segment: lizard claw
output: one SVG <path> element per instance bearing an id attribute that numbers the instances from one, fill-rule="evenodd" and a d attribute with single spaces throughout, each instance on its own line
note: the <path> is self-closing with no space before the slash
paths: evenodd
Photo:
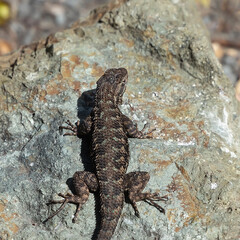
<path id="1" fill-rule="evenodd" d="M 45 223 L 50 219 L 57 215 L 66 205 L 68 203 L 72 203 L 77 205 L 77 209 L 75 213 L 74 217 L 72 221 L 75 222 L 76 222 L 77 217 L 82 205 L 81 197 L 80 199 L 78 196 L 68 193 L 64 195 L 65 194 L 59 193 L 58 192 L 58 196 L 59 196 L 65 199 L 59 200 L 52 200 L 46 204 L 48 205 L 48 206 L 52 204 L 60 204 L 61 202 L 61 206 L 51 215 L 45 220 L 42 222 Z"/>
<path id="2" fill-rule="evenodd" d="M 154 193 L 150 195 L 145 199 L 144 200 L 144 201 L 151 205 L 155 207 L 161 212 L 165 214 L 165 209 L 161 207 L 161 206 L 154 202 L 157 201 L 162 201 L 166 202 L 168 199 L 167 195 L 161 196 L 160 197 L 158 193 Z"/>
<path id="3" fill-rule="evenodd" d="M 151 205 L 155 207 L 161 212 L 164 214 L 165 214 L 165 209 L 163 208 L 152 200 L 153 199 L 145 199 L 144 201 Z"/>
<path id="4" fill-rule="evenodd" d="M 158 193 L 154 193 L 147 199 L 151 199 L 153 201 L 165 201 L 165 203 L 168 199 L 167 195 L 161 196 L 160 197 Z"/>
<path id="5" fill-rule="evenodd" d="M 153 137 L 149 135 L 156 130 L 156 128 L 152 129 L 145 133 L 144 134 L 145 129 L 150 125 L 147 123 L 146 123 L 143 128 L 139 133 L 139 137 L 138 138 L 142 139 L 151 138 Z"/>
<path id="6" fill-rule="evenodd" d="M 59 128 L 60 130 L 65 129 L 72 131 L 73 132 L 68 132 L 63 135 L 64 136 L 70 135 L 77 136 L 78 128 L 79 124 L 80 126 L 80 122 L 79 120 L 74 124 L 76 125 L 72 124 L 68 119 L 66 122 L 66 124 L 69 126 L 59 126 Z"/>
<path id="7" fill-rule="evenodd" d="M 140 218 L 140 214 L 136 204 L 136 202 L 131 201 L 130 203 L 132 206 L 135 212 L 135 215 L 139 218 Z"/>

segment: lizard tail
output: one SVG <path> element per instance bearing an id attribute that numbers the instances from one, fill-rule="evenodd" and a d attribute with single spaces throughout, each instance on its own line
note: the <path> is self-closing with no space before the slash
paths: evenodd
<path id="1" fill-rule="evenodd" d="M 101 211 L 100 209 L 101 215 L 101 222 L 99 231 L 97 235 L 97 240 L 110 240 L 112 237 L 117 226 L 122 210 L 123 206 L 124 196 L 120 195 L 118 195 L 114 200 L 113 198 L 110 205 L 109 199 L 105 199 L 101 205 Z"/>
<path id="2" fill-rule="evenodd" d="M 99 231 L 97 236 L 97 240 L 110 240 L 112 237 L 117 225 L 118 221 L 118 219 L 115 219 L 110 221 L 107 220 L 106 222 L 106 220 L 102 223 Z"/>

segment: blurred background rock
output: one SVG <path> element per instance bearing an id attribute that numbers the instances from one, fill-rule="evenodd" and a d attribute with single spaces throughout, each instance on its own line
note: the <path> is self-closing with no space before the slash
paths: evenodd
<path id="1" fill-rule="evenodd" d="M 73 23 L 79 19 L 87 16 L 90 10 L 100 5 L 109 2 L 106 0 L 49 0 L 51 1 L 43 0 L 0 0 L 0 54 L 2 55 L 15 50 L 22 45 L 26 45 L 45 37 L 52 33 L 68 28 Z"/>
<path id="2" fill-rule="evenodd" d="M 45 37 L 52 33 L 65 29 L 80 18 L 86 17 L 91 10 L 105 3 L 109 2 L 109 0 L 53 0 L 49 1 L 43 0 L 0 0 L 0 55 L 4 55 L 17 49 L 22 45 L 26 45 Z M 236 83 L 240 77 L 240 0 L 191 0 L 196 2 L 203 20 L 209 30 L 213 47 L 217 56 L 223 67 L 225 73 L 236 88 L 236 97 L 240 102 L 240 83 Z M 182 2 L 179 0 L 175 0 L 176 4 Z"/>

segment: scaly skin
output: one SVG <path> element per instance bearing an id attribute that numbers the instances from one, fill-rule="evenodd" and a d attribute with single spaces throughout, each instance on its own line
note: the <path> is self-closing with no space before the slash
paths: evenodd
<path id="1" fill-rule="evenodd" d="M 124 189 L 123 180 L 128 166 L 129 156 L 129 149 L 128 140 L 121 117 L 121 113 L 118 107 L 118 102 L 121 101 L 121 97 L 125 88 L 125 84 L 127 80 L 127 71 L 124 69 L 109 69 L 98 81 L 95 102 L 95 106 L 93 110 L 94 115 L 93 120 L 93 130 L 92 141 L 94 157 L 94 161 L 96 165 L 96 173 L 100 189 L 100 197 L 102 221 L 98 238 L 101 239 L 110 239 L 115 229 L 123 207 L 124 197 Z"/>
<path id="2" fill-rule="evenodd" d="M 75 173 L 73 177 L 76 194 L 58 195 L 64 198 L 63 200 L 49 202 L 49 204 L 62 203 L 61 207 L 45 221 L 50 219 L 61 211 L 67 203 L 74 203 L 78 205 L 73 221 L 75 221 L 81 207 L 87 200 L 89 195 L 89 191 L 95 191 L 99 189 L 100 195 L 100 206 L 101 222 L 100 229 L 97 236 L 97 240 L 110 240 L 115 230 L 123 208 L 124 200 L 124 192 L 127 191 L 130 202 L 135 210 L 135 214 L 139 217 L 139 213 L 136 203 L 138 201 L 144 201 L 156 207 L 159 211 L 164 213 L 164 209 L 153 201 L 159 200 L 166 201 L 166 196 L 161 197 L 156 193 L 141 193 L 150 178 L 148 172 L 134 172 L 126 174 L 129 161 L 129 152 L 128 137 L 147 138 L 149 135 L 141 133 L 129 118 L 122 114 L 118 107 L 122 100 L 122 96 L 125 90 L 128 77 L 127 70 L 123 68 L 117 69 L 109 69 L 104 74 L 97 82 L 97 86 L 95 100 L 95 105 L 93 110 L 89 117 L 83 122 L 77 122 L 75 126 L 68 121 L 68 127 L 60 127 L 73 131 L 64 135 L 76 135 L 81 138 L 89 133 L 91 137 L 92 157 L 97 171 L 94 173 L 84 171 Z"/>

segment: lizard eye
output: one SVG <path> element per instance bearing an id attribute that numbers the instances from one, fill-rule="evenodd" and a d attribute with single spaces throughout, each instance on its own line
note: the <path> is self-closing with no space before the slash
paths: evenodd
<path id="1" fill-rule="evenodd" d="M 115 79 L 114 76 L 110 76 L 109 78 L 109 82 L 112 84 L 113 84 Z"/>
<path id="2" fill-rule="evenodd" d="M 120 73 L 115 76 L 115 77 L 117 81 L 121 80 L 122 78 L 122 74 Z"/>

